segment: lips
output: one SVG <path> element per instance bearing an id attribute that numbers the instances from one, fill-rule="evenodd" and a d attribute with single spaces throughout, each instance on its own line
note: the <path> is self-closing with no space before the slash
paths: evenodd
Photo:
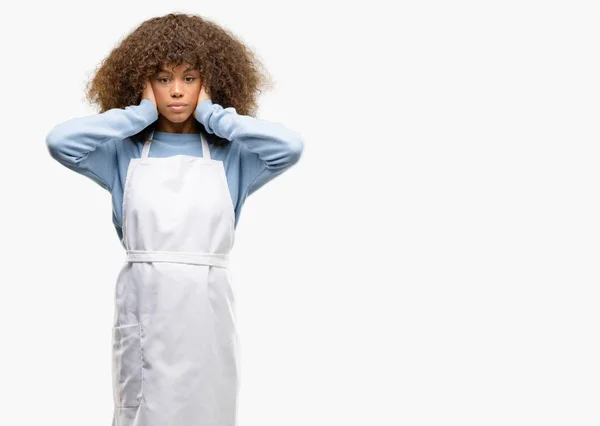
<path id="1" fill-rule="evenodd" d="M 187 106 L 185 105 L 169 105 L 168 108 L 175 112 L 180 112 L 184 110 Z"/>

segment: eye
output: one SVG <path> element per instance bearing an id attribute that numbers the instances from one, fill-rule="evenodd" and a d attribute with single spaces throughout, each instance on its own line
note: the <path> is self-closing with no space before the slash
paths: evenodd
<path id="1" fill-rule="evenodd" d="M 156 79 L 158 80 L 156 81 L 163 82 L 167 82 L 165 81 L 170 79 L 167 77 L 160 77 Z M 195 80 L 197 78 L 188 76 L 187 78 L 186 76 L 186 81 L 191 82 Z"/>

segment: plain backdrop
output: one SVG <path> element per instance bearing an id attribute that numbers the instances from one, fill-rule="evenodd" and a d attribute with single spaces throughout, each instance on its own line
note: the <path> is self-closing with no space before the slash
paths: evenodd
<path id="1" fill-rule="evenodd" d="M 598 425 L 600 421 L 600 217 L 599 186 L 600 4 L 596 1 L 382 1 L 59 1 L 9 3 L 0 16 L 2 132 L 0 170 L 2 216 L 0 286 L 0 425 L 109 426 L 113 409 L 110 360 L 114 286 L 125 255 L 111 222 L 111 195 L 90 180 L 63 167 L 49 156 L 44 139 L 53 126 L 74 117 L 98 113 L 83 100 L 84 85 L 97 65 L 120 40 L 144 20 L 176 11 L 199 14 L 233 31 L 258 54 L 277 83 L 273 90 L 261 96 L 258 118 L 280 122 L 302 134 L 306 147 L 299 163 L 249 197 L 242 211 L 231 258 L 241 351 L 239 426 L 397 425 L 401 426 Z"/>

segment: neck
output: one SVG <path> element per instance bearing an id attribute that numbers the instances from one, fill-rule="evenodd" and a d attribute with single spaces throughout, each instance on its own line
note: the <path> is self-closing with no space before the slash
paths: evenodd
<path id="1" fill-rule="evenodd" d="M 169 133 L 178 133 L 195 134 L 200 133 L 197 122 L 192 114 L 186 121 L 179 123 L 175 123 L 168 120 L 163 115 L 159 114 L 159 117 L 156 125 L 154 129 L 155 131 Z"/>

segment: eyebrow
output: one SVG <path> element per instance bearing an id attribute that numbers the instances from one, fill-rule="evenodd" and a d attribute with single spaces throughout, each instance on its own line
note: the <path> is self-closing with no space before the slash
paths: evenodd
<path id="1" fill-rule="evenodd" d="M 198 71 L 194 68 L 192 67 L 190 67 L 186 69 L 185 68 L 184 73 L 191 71 Z M 167 69 L 161 69 L 157 72 L 164 72 L 171 73 L 171 71 Z"/>

